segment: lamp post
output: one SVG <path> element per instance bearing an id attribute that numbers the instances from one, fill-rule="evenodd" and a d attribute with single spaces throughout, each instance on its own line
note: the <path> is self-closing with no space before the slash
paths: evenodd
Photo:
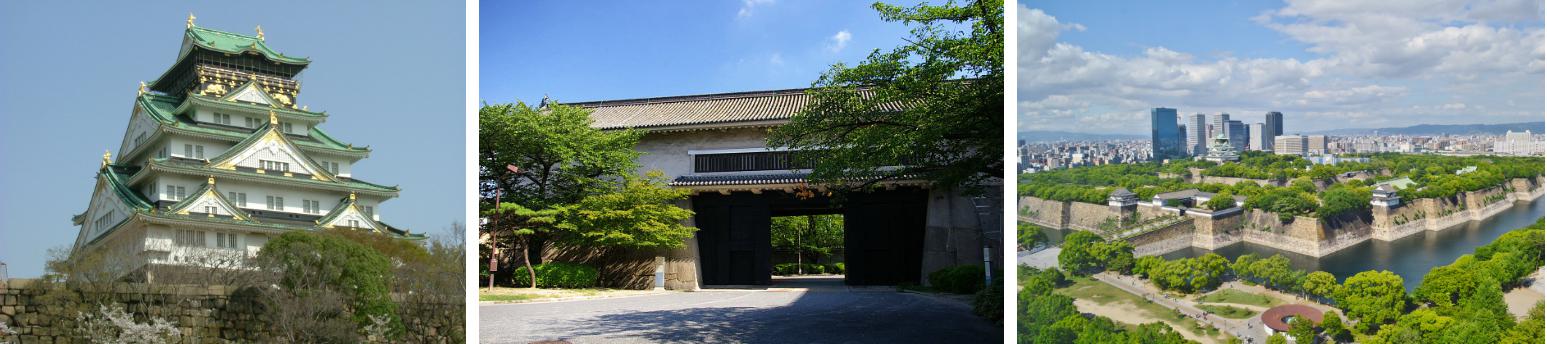
<path id="1" fill-rule="evenodd" d="M 498 187 L 498 182 L 495 195 L 496 202 L 495 211 L 496 215 L 491 222 L 493 228 L 490 232 L 490 236 L 491 252 L 489 264 L 489 290 L 492 291 L 495 281 L 495 273 L 498 269 L 497 258 L 499 254 L 497 236 L 499 232 L 498 221 L 498 209 L 500 209 L 502 193 L 502 188 Z M 511 164 L 507 164 L 506 169 L 512 174 L 520 174 L 520 168 Z"/>

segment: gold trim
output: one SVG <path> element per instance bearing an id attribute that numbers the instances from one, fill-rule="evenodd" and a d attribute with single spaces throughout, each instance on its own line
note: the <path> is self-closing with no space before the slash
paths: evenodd
<path id="1" fill-rule="evenodd" d="M 189 14 L 186 21 L 186 28 L 190 28 L 190 29 L 195 26 L 194 22 L 196 18 L 193 13 L 189 12 Z"/>

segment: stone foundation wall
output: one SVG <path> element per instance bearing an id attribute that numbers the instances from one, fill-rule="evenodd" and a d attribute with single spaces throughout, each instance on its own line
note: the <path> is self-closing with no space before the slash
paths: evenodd
<path id="1" fill-rule="evenodd" d="M 1507 188 L 1502 186 L 1477 191 L 1465 192 L 1449 197 L 1420 199 L 1408 201 L 1393 209 L 1374 209 L 1371 227 L 1372 238 L 1385 241 L 1395 240 L 1415 234 L 1421 231 L 1439 231 L 1473 221 L 1489 218 L 1510 208 L 1518 201 L 1530 201 L 1542 196 L 1541 177 L 1534 179 L 1517 178 L 1510 181 Z"/>
<path id="2" fill-rule="evenodd" d="M 1068 228 L 1069 215 L 1068 208 L 1069 202 L 1054 201 L 1031 197 L 1022 197 L 1019 202 L 1020 212 L 1026 215 L 1020 215 L 1030 222 L 1040 226 L 1058 229 L 1063 229 Z"/>
<path id="3" fill-rule="evenodd" d="M 1112 208 L 1106 205 L 1098 205 L 1080 202 L 1068 202 L 1068 218 L 1069 228 L 1090 231 L 1100 233 L 1100 225 L 1108 220 L 1115 221 L 1119 218 L 1119 213 L 1112 210 Z"/>
<path id="4" fill-rule="evenodd" d="M 146 323 L 148 317 L 158 317 L 174 324 L 181 332 L 184 343 L 240 343 L 272 341 L 268 326 L 270 322 L 263 313 L 261 305 L 249 299 L 233 295 L 237 290 L 222 286 L 119 284 L 88 291 L 66 290 L 29 279 L 12 279 L 0 285 L 0 320 L 17 333 L 13 337 L 0 336 L 0 342 L 33 343 L 84 343 L 90 340 L 75 332 L 78 312 L 96 313 L 100 304 L 116 303 L 135 316 L 137 322 Z M 461 301 L 441 304 L 403 302 L 398 298 L 400 315 L 406 330 L 400 342 L 425 343 L 449 343 L 465 339 L 465 306 Z"/>
<path id="5" fill-rule="evenodd" d="M 1180 221 L 1172 225 L 1127 239 L 1134 247 L 1134 253 L 1135 257 L 1164 254 L 1192 246 L 1194 227 L 1193 221 Z"/>
<path id="6" fill-rule="evenodd" d="M 1242 241 L 1243 216 L 1238 213 L 1234 215 L 1223 216 L 1216 218 L 1211 215 L 1188 212 L 1187 216 L 1192 217 L 1196 230 L 1191 240 L 1191 246 L 1208 249 L 1216 249 Z"/>
<path id="7" fill-rule="evenodd" d="M 1357 217 L 1336 221 L 1330 224 L 1313 217 L 1297 216 L 1288 224 L 1278 221 L 1278 214 L 1259 210 L 1253 210 L 1244 215 L 1245 220 L 1243 241 L 1315 257 L 1318 257 L 1333 253 L 1369 239 L 1371 231 L 1365 220 Z"/>
<path id="8" fill-rule="evenodd" d="M 1206 176 L 1201 176 L 1201 179 L 1194 179 L 1200 181 L 1199 184 L 1219 184 L 1234 185 L 1242 181 L 1248 181 L 1256 183 L 1262 186 L 1280 186 L 1277 182 L 1268 180 L 1228 177 Z"/>

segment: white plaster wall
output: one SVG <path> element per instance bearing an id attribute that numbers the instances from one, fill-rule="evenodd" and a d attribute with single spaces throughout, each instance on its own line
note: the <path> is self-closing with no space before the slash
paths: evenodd
<path id="1" fill-rule="evenodd" d="M 204 146 L 204 159 L 212 159 L 222 154 L 231 147 L 235 143 L 189 137 L 184 137 L 172 136 L 165 142 L 168 149 L 169 156 L 182 157 L 191 159 L 195 159 L 195 156 L 185 156 L 184 145 L 189 144 L 197 146 Z M 149 156 L 156 156 L 153 151 Z"/>
<path id="2" fill-rule="evenodd" d="M 209 123 L 215 123 L 214 113 L 228 114 L 231 118 L 229 126 L 256 128 L 256 126 L 250 127 L 246 126 L 247 122 L 244 118 L 251 118 L 257 122 L 253 123 L 260 126 L 270 120 L 267 112 L 257 112 L 203 109 L 195 109 L 195 121 Z M 291 127 L 292 131 L 285 133 L 304 136 L 309 136 L 309 131 L 311 126 L 304 122 L 294 121 L 288 121 L 280 118 L 282 123 L 291 123 Z"/>
<path id="3" fill-rule="evenodd" d="M 115 156 L 121 156 L 125 153 L 133 150 L 139 145 L 134 142 L 135 138 L 142 134 L 146 137 L 145 141 L 138 144 L 154 144 L 151 138 L 152 132 L 158 125 L 155 121 L 144 115 L 139 107 L 135 107 L 118 152 Z"/>
<path id="4" fill-rule="evenodd" d="M 106 231 L 126 218 L 130 212 L 116 192 L 109 190 L 107 183 L 100 183 L 100 187 L 96 189 L 87 211 L 83 215 L 82 234 L 86 236 L 82 243 L 95 239 Z M 105 227 L 97 227 L 97 220 L 107 214 L 109 219 Z"/>
<path id="5" fill-rule="evenodd" d="M 328 213 L 342 201 L 349 193 L 294 187 L 288 187 L 217 178 L 216 182 L 218 191 L 229 198 L 229 192 L 245 193 L 247 202 L 245 206 L 237 204 L 238 200 L 232 199 L 231 202 L 244 209 L 268 210 L 265 196 L 272 195 L 285 198 L 283 211 L 304 214 L 303 200 L 312 200 L 320 202 L 320 215 Z M 148 195 L 153 201 L 169 199 L 166 193 L 166 185 L 181 186 L 185 188 L 187 197 L 196 197 L 193 192 L 206 183 L 208 179 L 177 175 L 162 175 L 153 178 L 139 189 L 153 184 L 153 193 Z M 383 201 L 380 197 L 357 196 L 357 205 L 374 207 Z M 379 207 L 374 210 L 379 213 Z"/>
<path id="6" fill-rule="evenodd" d="M 242 159 L 234 165 L 251 168 L 262 168 L 261 160 L 289 163 L 289 172 L 315 175 L 329 173 L 324 171 L 315 171 L 301 161 L 305 157 L 304 153 L 289 150 L 276 141 L 271 143 L 259 143 L 247 147 L 247 151 L 237 154 Z M 248 155 L 242 157 L 243 153 Z"/>
<path id="7" fill-rule="evenodd" d="M 693 174 L 693 158 L 687 151 L 694 150 L 756 148 L 766 147 L 767 128 L 745 128 L 739 129 L 707 130 L 664 133 L 647 133 L 636 146 L 636 150 L 643 153 L 639 160 L 641 173 L 653 170 L 662 170 L 669 181 L 679 176 Z"/>

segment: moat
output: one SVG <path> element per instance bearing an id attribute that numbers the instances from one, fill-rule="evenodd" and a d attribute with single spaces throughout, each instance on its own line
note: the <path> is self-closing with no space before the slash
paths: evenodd
<path id="1" fill-rule="evenodd" d="M 1410 291 L 1418 286 L 1422 278 L 1432 267 L 1449 264 L 1462 255 L 1472 253 L 1476 247 L 1487 244 L 1504 233 L 1533 223 L 1544 214 L 1544 197 L 1538 197 L 1529 202 L 1518 202 L 1505 211 L 1481 221 L 1471 221 L 1439 231 L 1423 231 L 1394 241 L 1368 240 L 1319 258 L 1250 243 L 1242 242 L 1211 251 L 1233 260 L 1240 255 L 1252 253 L 1262 257 L 1280 254 L 1290 258 L 1293 267 L 1308 271 L 1317 270 L 1326 271 L 1338 277 L 1340 281 L 1359 272 L 1370 270 L 1389 270 L 1403 277 L 1405 286 Z M 1161 255 L 1165 258 L 1172 259 L 1201 256 L 1212 250 L 1190 247 Z"/>

